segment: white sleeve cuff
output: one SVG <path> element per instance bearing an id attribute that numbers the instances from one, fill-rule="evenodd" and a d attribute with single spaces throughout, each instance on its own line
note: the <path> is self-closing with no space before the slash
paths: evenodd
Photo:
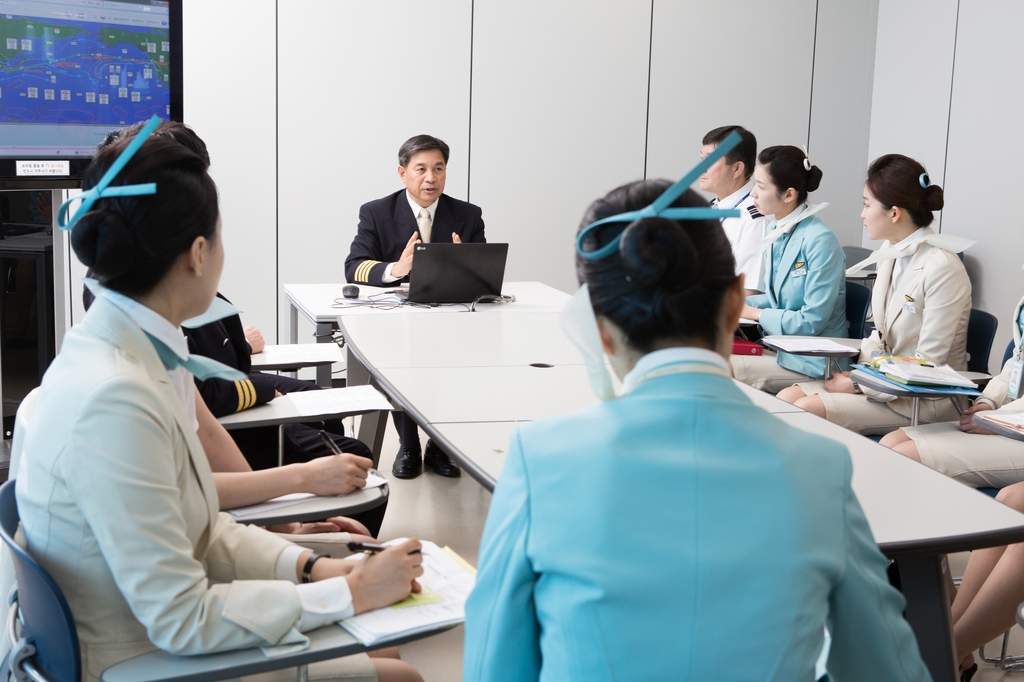
<path id="1" fill-rule="evenodd" d="M 346 577 L 340 576 L 312 583 L 301 584 L 296 587 L 302 607 L 302 613 L 297 626 L 300 632 L 306 632 L 350 617 L 355 614 L 350 590 Z"/>
<path id="2" fill-rule="evenodd" d="M 982 396 L 977 398 L 974 403 L 975 406 L 981 403 L 988 405 L 992 410 L 997 409 L 998 406 L 995 404 L 993 400 L 987 397 Z"/>
<path id="3" fill-rule="evenodd" d="M 298 584 L 299 580 L 297 575 L 296 566 L 300 555 L 307 550 L 297 545 L 292 544 L 286 547 L 281 553 L 276 561 L 274 573 L 277 580 L 285 580 L 293 583 Z"/>
<path id="4" fill-rule="evenodd" d="M 389 263 L 386 267 L 384 272 L 381 277 L 381 281 L 386 284 L 395 282 L 401 279 L 392 275 L 392 269 L 395 263 Z"/>

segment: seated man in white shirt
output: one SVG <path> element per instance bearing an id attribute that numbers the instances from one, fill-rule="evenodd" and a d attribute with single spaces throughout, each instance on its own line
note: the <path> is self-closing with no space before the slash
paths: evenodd
<path id="1" fill-rule="evenodd" d="M 757 143 L 754 134 L 739 126 L 731 125 L 717 128 L 707 133 L 702 140 L 701 159 L 706 158 L 733 130 L 741 136 L 741 142 L 724 157 L 710 167 L 699 179 L 700 189 L 715 195 L 712 205 L 729 209 L 739 209 L 741 214 L 739 218 L 723 218 L 721 222 L 726 235 L 732 246 L 738 274 L 744 274 L 747 295 L 762 293 L 759 289 L 761 277 L 761 245 L 768 219 L 759 213 L 750 195 L 753 184 L 752 178 L 757 154 Z"/>

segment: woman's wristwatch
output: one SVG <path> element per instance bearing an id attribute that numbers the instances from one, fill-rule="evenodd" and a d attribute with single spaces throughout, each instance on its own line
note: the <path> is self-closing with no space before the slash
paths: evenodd
<path id="1" fill-rule="evenodd" d="M 326 554 L 313 553 L 306 561 L 301 574 L 301 582 L 305 584 L 312 582 L 311 572 L 316 561 L 323 558 L 330 558 L 330 556 Z"/>

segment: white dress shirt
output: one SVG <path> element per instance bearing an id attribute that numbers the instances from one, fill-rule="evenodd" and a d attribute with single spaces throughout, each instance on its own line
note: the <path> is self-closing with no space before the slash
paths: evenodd
<path id="1" fill-rule="evenodd" d="M 395 263 L 389 263 L 386 267 L 381 279 L 382 283 L 391 283 L 397 281 L 402 278 L 392 276 L 392 269 Z M 422 207 L 415 202 L 407 190 L 406 197 L 413 215 L 418 220 L 419 213 Z M 436 212 L 438 199 L 429 206 L 425 207 L 429 213 L 432 226 Z M 419 235 L 421 239 L 423 235 Z"/>
<path id="2" fill-rule="evenodd" d="M 769 219 L 765 216 L 753 217 L 756 212 L 750 193 L 755 182 L 751 181 L 727 197 L 713 202 L 716 207 L 727 209 L 737 208 L 740 212 L 740 216 L 736 218 L 725 218 L 721 220 L 723 229 L 731 244 L 736 262 L 736 273 L 745 275 L 745 289 L 757 289 L 761 278 L 762 258 L 761 245 Z"/>

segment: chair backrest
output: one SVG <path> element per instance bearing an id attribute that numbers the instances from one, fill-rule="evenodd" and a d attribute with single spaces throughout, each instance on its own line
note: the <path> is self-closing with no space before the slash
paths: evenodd
<path id="1" fill-rule="evenodd" d="M 1004 353 L 1000 367 L 1000 372 L 1007 361 L 1012 357 L 1015 350 L 1015 343 L 1012 337 Z"/>
<path id="2" fill-rule="evenodd" d="M 967 332 L 966 349 L 968 356 L 967 367 L 968 371 L 988 373 L 989 358 L 998 325 L 998 320 L 994 315 L 978 309 L 972 309 L 970 313 Z"/>
<path id="3" fill-rule="evenodd" d="M 865 337 L 864 333 L 866 320 L 871 298 L 871 289 L 859 283 L 847 279 L 846 286 L 846 315 L 849 325 L 849 338 L 861 339 Z"/>
<path id="4" fill-rule="evenodd" d="M 856 246 L 843 246 L 842 248 L 846 261 L 846 267 L 848 268 L 868 258 L 873 252 L 872 250 L 864 247 Z M 867 272 L 874 272 L 877 265 L 873 264 L 864 269 Z"/>
<path id="5" fill-rule="evenodd" d="M 15 491 L 16 481 L 10 480 L 0 486 L 0 536 L 13 561 L 17 588 L 18 613 L 22 626 L 21 639 L 31 641 L 36 650 L 32 660 L 37 670 L 51 680 L 62 682 L 80 682 L 82 670 L 78 637 L 71 611 L 59 587 L 49 574 L 14 539 L 19 520 Z"/>

